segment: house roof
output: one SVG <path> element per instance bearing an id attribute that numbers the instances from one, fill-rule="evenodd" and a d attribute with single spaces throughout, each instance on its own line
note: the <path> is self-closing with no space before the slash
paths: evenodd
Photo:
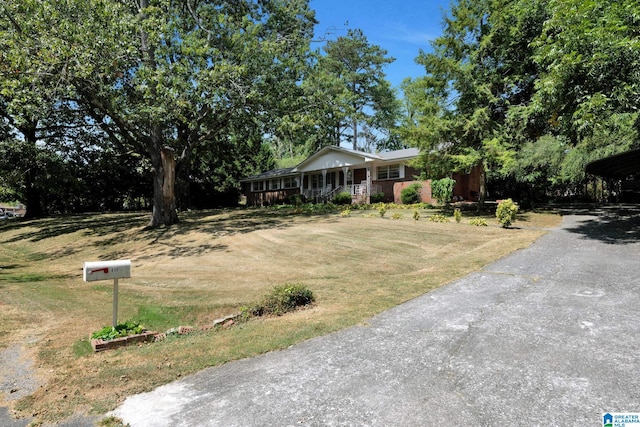
<path id="1" fill-rule="evenodd" d="M 380 159 L 379 155 L 346 149 L 338 146 L 326 146 L 321 149 L 307 158 L 295 167 L 294 171 L 302 172 L 306 170 L 313 170 L 344 166 L 351 164 L 357 164 L 378 159 Z M 330 152 L 337 153 L 336 160 L 319 166 L 317 164 L 319 159 L 320 159 Z M 316 167 L 313 167 L 314 163 Z"/>
<path id="2" fill-rule="evenodd" d="M 585 169 L 587 173 L 604 177 L 619 179 L 623 179 L 631 175 L 640 174 L 640 149 L 636 149 L 595 161 L 588 164 Z"/>
<path id="3" fill-rule="evenodd" d="M 418 156 L 419 152 L 419 148 L 407 148 L 407 149 L 378 153 L 379 157 L 385 160 L 394 160 L 407 159 L 412 158 Z"/>
<path id="4" fill-rule="evenodd" d="M 251 176 L 241 180 L 241 181 L 251 181 L 258 180 L 275 178 L 280 177 L 291 175 L 297 175 L 293 171 L 293 167 L 288 168 L 275 169 Z"/>

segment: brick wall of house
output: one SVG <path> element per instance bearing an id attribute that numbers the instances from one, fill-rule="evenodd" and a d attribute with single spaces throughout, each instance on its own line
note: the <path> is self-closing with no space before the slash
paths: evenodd
<path id="1" fill-rule="evenodd" d="M 406 181 L 398 182 L 394 183 L 393 188 L 393 202 L 397 204 L 402 204 L 401 193 L 403 189 L 413 184 L 418 183 L 422 186 L 420 190 L 421 199 L 422 203 L 429 203 L 429 204 L 433 202 L 432 196 L 431 185 L 430 187 L 431 180 L 427 180 L 425 181 Z"/>
<path id="2" fill-rule="evenodd" d="M 469 201 L 477 201 L 480 190 L 480 182 L 482 167 L 477 165 L 469 174 L 455 173 L 452 178 L 457 181 L 453 192 L 454 197 Z"/>

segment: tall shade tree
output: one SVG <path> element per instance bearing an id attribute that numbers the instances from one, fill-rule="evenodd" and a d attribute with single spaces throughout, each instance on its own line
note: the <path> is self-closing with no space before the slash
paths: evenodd
<path id="1" fill-rule="evenodd" d="M 23 0 L 10 0 L 14 5 L 12 20 L 43 28 L 34 34 L 45 54 L 39 61 L 61 67 L 58 75 L 70 90 L 69 98 L 86 113 L 88 122 L 99 126 L 121 152 L 137 153 L 148 159 L 153 171 L 153 212 L 149 225 L 153 227 L 177 222 L 175 184 L 178 173 L 188 177 L 193 160 L 223 139 L 221 135 L 233 128 L 233 122 L 254 122 L 263 134 L 268 132 L 271 117 L 281 104 L 281 99 L 300 79 L 299 65 L 309 50 L 309 44 L 315 20 L 306 0 L 180 0 L 72 0 L 60 2 L 54 0 L 30 1 L 40 13 L 28 14 L 17 6 Z"/>
<path id="2" fill-rule="evenodd" d="M 323 49 L 325 54 L 320 56 L 314 72 L 315 87 L 325 94 L 330 94 L 327 107 L 327 122 L 332 130 L 333 144 L 338 145 L 344 140 L 350 141 L 354 150 L 364 147 L 359 142 L 361 136 L 382 131 L 388 136 L 390 130 L 394 128 L 399 115 L 400 107 L 395 93 L 385 76 L 383 67 L 396 59 L 388 56 L 388 52 L 379 46 L 371 44 L 360 29 L 350 29 L 346 35 L 327 42 Z"/>
<path id="3" fill-rule="evenodd" d="M 438 178 L 456 171 L 467 171 L 476 166 L 482 166 L 481 202 L 486 194 L 485 171 L 497 175 L 508 174 L 515 165 L 517 146 L 528 138 L 526 133 L 541 134 L 541 130 L 519 120 L 509 112 L 511 107 L 527 104 L 532 96 L 537 66 L 532 58 L 530 43 L 538 34 L 546 16 L 543 2 L 514 0 L 461 0 L 452 5 L 450 15 L 445 17 L 443 34 L 432 43 L 433 52 L 421 52 L 415 61 L 425 67 L 426 76 L 402 83 L 406 101 L 406 116 L 400 134 L 413 145 L 421 148 L 422 154 L 419 164 L 431 178 Z M 516 124 L 522 128 L 515 132 Z"/>
<path id="4" fill-rule="evenodd" d="M 66 63 L 61 60 L 57 42 L 45 41 L 59 11 L 53 6 L 34 1 L 7 1 L 0 3 L 0 117 L 7 132 L 1 142 L 4 159 L 2 172 L 18 178 L 12 180 L 14 189 L 27 206 L 26 217 L 38 217 L 48 212 L 42 198 L 47 180 L 44 159 L 48 157 L 43 146 L 49 140 L 63 134 L 66 130 L 78 125 L 77 116 L 64 107 L 65 100 L 69 98 L 71 91 L 64 77 Z M 7 161 L 13 157 L 18 161 Z"/>
<path id="5" fill-rule="evenodd" d="M 611 1 L 552 0 L 548 2 L 551 17 L 545 22 L 540 35 L 533 44 L 536 49 L 534 58 L 542 70 L 536 81 L 536 92 L 529 114 L 542 116 L 548 121 L 553 132 L 565 134 L 574 145 L 592 135 L 611 121 L 616 122 L 620 120 L 612 116 L 623 114 L 635 114 L 637 120 L 637 111 L 640 99 L 640 2 L 636 0 L 628 1 L 615 0 Z M 640 122 L 636 122 L 636 128 L 640 128 Z"/>

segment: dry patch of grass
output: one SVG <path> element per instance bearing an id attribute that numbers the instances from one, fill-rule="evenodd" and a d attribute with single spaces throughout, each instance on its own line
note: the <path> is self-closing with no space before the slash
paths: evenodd
<path id="1" fill-rule="evenodd" d="M 4 224 L 0 230 L 0 348 L 22 342 L 35 363 L 42 387 L 33 394 L 17 401 L 13 407 L 19 414 L 45 421 L 61 420 L 78 412 L 100 414 L 112 409 L 128 395 L 144 391 L 207 367 L 285 347 L 306 339 L 367 321 L 371 316 L 460 277 L 530 243 L 545 232 L 540 228 L 558 225 L 560 216 L 530 213 L 519 215 L 518 229 L 502 230 L 491 216 L 486 217 L 490 227 L 474 227 L 464 223 L 436 223 L 426 220 L 433 211 L 422 211 L 420 221 L 411 220 L 411 211 L 403 211 L 401 220 L 367 216 L 374 211 L 355 211 L 347 218 L 336 213 L 320 215 L 294 215 L 287 211 L 261 210 L 187 212 L 179 225 L 155 230 L 144 230 L 147 214 L 84 215 Z M 161 331 L 177 325 L 203 325 L 252 303 L 277 285 L 301 282 L 315 293 L 317 303 L 311 308 L 280 317 L 253 319 L 230 328 L 196 333 L 159 342 L 94 354 L 87 351 L 89 333 L 111 323 L 111 282 L 82 282 L 82 262 L 116 258 L 132 260 L 132 278 L 120 281 L 120 320 L 141 319 L 149 329 Z"/>

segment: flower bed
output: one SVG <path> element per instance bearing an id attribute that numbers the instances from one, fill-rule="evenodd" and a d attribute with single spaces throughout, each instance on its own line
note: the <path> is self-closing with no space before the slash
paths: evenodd
<path id="1" fill-rule="evenodd" d="M 146 342 L 153 341 L 157 333 L 155 332 L 145 331 L 138 334 L 108 340 L 96 339 L 91 339 L 91 344 L 94 352 L 97 352 L 112 349 L 131 344 L 136 343 Z"/>

